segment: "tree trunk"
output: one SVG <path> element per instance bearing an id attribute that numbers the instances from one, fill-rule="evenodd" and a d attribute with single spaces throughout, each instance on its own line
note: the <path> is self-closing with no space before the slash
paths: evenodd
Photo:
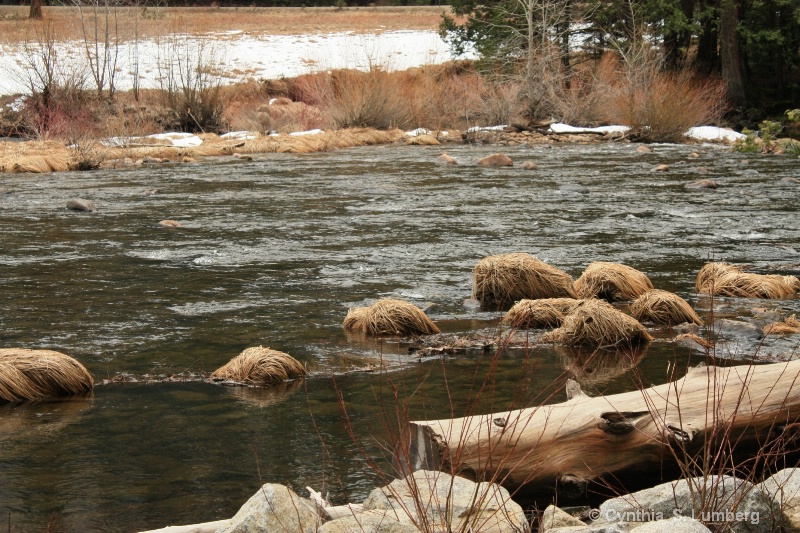
<path id="1" fill-rule="evenodd" d="M 734 106 L 744 106 L 746 99 L 744 74 L 739 43 L 738 28 L 739 21 L 738 4 L 737 0 L 723 0 L 721 4 L 720 27 L 720 53 L 722 76 L 727 88 L 728 98 Z"/>
<path id="2" fill-rule="evenodd" d="M 43 17 L 42 4 L 42 0 L 31 0 L 29 16 L 30 19 L 42 19 Z"/>
<path id="3" fill-rule="evenodd" d="M 706 367 L 692 369 L 680 380 L 646 389 L 608 396 L 589 398 L 572 382 L 577 391 L 568 394 L 569 400 L 563 403 L 464 418 L 410 422 L 410 452 L 405 469 L 439 469 L 477 479 L 499 482 L 512 490 L 524 486 L 527 491 L 548 492 L 566 487 L 583 491 L 590 482 L 604 479 L 619 482 L 619 473 L 642 478 L 644 473 L 659 475 L 666 460 L 680 466 L 679 457 L 703 458 L 702 452 L 710 449 L 715 458 L 730 448 L 720 448 L 721 442 L 737 448 L 753 445 L 764 450 L 781 438 L 783 430 L 800 418 L 800 360 L 786 363 L 729 367 Z"/>

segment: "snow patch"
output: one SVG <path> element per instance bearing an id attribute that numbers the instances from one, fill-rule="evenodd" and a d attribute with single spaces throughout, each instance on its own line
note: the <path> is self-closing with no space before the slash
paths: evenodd
<path id="1" fill-rule="evenodd" d="M 314 129 L 312 130 L 311 130 L 295 132 L 290 133 L 291 136 L 295 136 L 314 135 L 323 133 L 323 130 L 319 129 Z"/>
<path id="2" fill-rule="evenodd" d="M 693 139 L 715 141 L 734 142 L 746 137 L 745 135 L 728 128 L 723 128 L 711 126 L 701 126 L 690 128 L 684 135 Z"/>
<path id="3" fill-rule="evenodd" d="M 630 130 L 630 128 L 626 126 L 618 125 L 604 126 L 592 128 L 576 127 L 562 123 L 555 123 L 550 125 L 550 130 L 554 133 L 624 133 Z"/>

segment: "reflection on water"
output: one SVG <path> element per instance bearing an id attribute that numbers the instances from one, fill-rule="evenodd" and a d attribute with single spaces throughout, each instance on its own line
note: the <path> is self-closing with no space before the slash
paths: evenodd
<path id="1" fill-rule="evenodd" d="M 690 365 L 690 350 L 665 342 L 673 334 L 662 331 L 647 351 L 632 358 L 594 358 L 545 346 L 503 350 L 498 356 L 478 351 L 431 359 L 416 357 L 400 343 L 347 338 L 340 325 L 348 309 L 388 295 L 431 307 L 431 317 L 449 334 L 493 326 L 500 315 L 466 307 L 472 266 L 485 255 L 526 251 L 576 276 L 592 261 L 621 261 L 648 274 L 656 287 L 679 293 L 707 319 L 711 302 L 693 295 L 694 273 L 709 259 L 748 263 L 753 271 L 798 274 L 797 184 L 781 179 L 795 175 L 799 160 L 777 157 L 749 159 L 712 147 L 656 146 L 652 154 L 638 154 L 630 144 L 544 148 L 509 147 L 507 153 L 516 160 L 536 159 L 540 170 L 484 169 L 471 164 L 497 147 L 447 146 L 460 166 L 435 165 L 440 149 L 421 147 L 370 148 L 300 156 L 274 154 L 246 162 L 31 176 L 2 175 L 0 185 L 12 193 L 0 196 L 0 273 L 0 341 L 4 347 L 52 348 L 79 359 L 100 382 L 120 373 L 155 376 L 215 370 L 247 347 L 259 344 L 290 353 L 313 370 L 309 379 L 272 390 L 221 387 L 205 383 L 103 384 L 90 399 L 0 408 L 0 517 L 11 515 L 15 531 L 42 531 L 53 516 L 63 531 L 128 531 L 229 517 L 265 480 L 328 491 L 337 502 L 361 500 L 377 482 L 363 454 L 380 456 L 379 440 L 396 424 L 398 403 L 416 420 L 464 415 L 477 397 L 477 412 L 565 399 L 564 382 L 576 377 L 589 392 L 612 393 L 666 380 L 669 365 Z M 695 180 L 699 165 L 720 185 L 716 191 L 686 190 L 683 184 Z M 100 209 L 92 214 L 69 213 L 63 206 L 72 197 L 90 198 Z M 370 445 L 359 450 L 346 433 L 338 397 L 344 398 L 352 429 Z M 733 303 L 717 300 L 734 317 L 747 316 L 756 302 Z M 797 299 L 765 303 L 786 314 L 800 311 Z M 181 221 L 182 228 L 160 228 L 163 218 Z M 661 162 L 670 162 L 669 173 L 651 172 Z M 363 372 L 385 364 L 389 372 Z"/>

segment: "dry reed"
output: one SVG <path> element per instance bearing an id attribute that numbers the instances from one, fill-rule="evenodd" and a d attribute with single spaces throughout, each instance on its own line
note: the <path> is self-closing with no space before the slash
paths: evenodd
<path id="1" fill-rule="evenodd" d="M 663 324 L 674 325 L 686 322 L 702 325 L 703 321 L 683 298 L 671 292 L 655 289 L 646 292 L 637 298 L 630 306 L 631 315 L 640 322 L 651 322 L 657 324 Z"/>
<path id="2" fill-rule="evenodd" d="M 652 283 L 645 274 L 631 267 L 617 263 L 607 262 L 592 262 L 575 282 L 574 286 L 577 296 L 584 299 L 593 298 L 601 298 L 610 302 L 635 299 L 647 291 L 653 289 Z"/>
<path id="3" fill-rule="evenodd" d="M 575 298 L 572 279 L 567 273 L 540 260 L 526 253 L 511 253 L 486 257 L 480 260 L 473 269 L 473 284 L 472 297 L 480 301 L 482 305 L 495 305 L 500 308 L 510 305 L 514 302 L 525 299 L 562 298 Z"/>
<path id="4" fill-rule="evenodd" d="M 652 336 L 646 330 L 637 320 L 617 310 L 605 301 L 596 299 L 587 299 L 578 303 L 570 314 L 566 316 L 560 327 L 541 336 L 538 341 L 577 346 L 615 347 L 619 349 L 623 349 L 641 345 L 652 340 Z"/>
<path id="5" fill-rule="evenodd" d="M 708 263 L 701 268 L 696 279 L 696 290 L 700 293 L 734 297 L 774 299 L 780 299 L 794 296 L 798 291 L 798 280 L 795 276 L 766 275 L 743 272 L 740 268 L 724 263 Z"/>
<path id="6" fill-rule="evenodd" d="M 268 385 L 302 377 L 307 374 L 304 365 L 286 353 L 259 346 L 245 349 L 242 353 L 232 359 L 225 365 L 216 370 L 210 377 L 215 378 L 221 378 L 242 383 Z"/>
<path id="7" fill-rule="evenodd" d="M 570 298 L 546 298 L 544 299 L 523 299 L 516 303 L 505 315 L 502 322 L 507 325 L 518 329 L 531 328 L 557 327 L 561 325 L 564 319 L 581 300 Z"/>
<path id="8" fill-rule="evenodd" d="M 404 301 L 388 298 L 384 298 L 367 307 L 351 308 L 343 322 L 343 327 L 347 330 L 371 336 L 398 335 L 422 335 L 439 334 L 440 330 L 419 307 Z"/>
<path id="9" fill-rule="evenodd" d="M 764 334 L 795 334 L 800 333 L 800 320 L 797 320 L 796 315 L 791 315 L 791 316 L 781 321 L 765 325 L 762 330 L 763 330 Z"/>
<path id="10" fill-rule="evenodd" d="M 0 400 L 15 402 L 86 393 L 92 390 L 94 383 L 91 375 L 83 365 L 74 359 L 62 353 L 50 350 L 36 350 L 12 348 L 10 349 L 0 349 Z"/>

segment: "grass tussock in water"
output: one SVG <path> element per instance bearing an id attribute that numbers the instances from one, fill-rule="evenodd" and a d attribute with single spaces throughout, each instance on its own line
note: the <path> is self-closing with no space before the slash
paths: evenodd
<path id="1" fill-rule="evenodd" d="M 635 347 L 650 342 L 653 338 L 637 320 L 619 311 L 603 300 L 595 299 L 587 299 L 577 304 L 572 312 L 566 316 L 561 326 L 553 331 L 546 333 L 539 338 L 540 342 L 561 344 L 575 346 L 616 347 L 621 348 Z"/>
<path id="2" fill-rule="evenodd" d="M 15 402 L 86 393 L 92 390 L 94 384 L 92 376 L 84 366 L 76 360 L 62 353 L 49 350 L 12 349 L 0 349 L 0 401 Z"/>
<path id="3" fill-rule="evenodd" d="M 748 273 L 733 265 L 719 262 L 705 264 L 698 273 L 695 286 L 698 293 L 735 297 L 773 299 L 783 299 L 795 295 L 800 287 L 800 281 L 795 276 L 767 275 Z"/>
<path id="4" fill-rule="evenodd" d="M 781 321 L 765 325 L 762 330 L 766 334 L 796 334 L 800 333 L 800 320 L 797 319 L 795 314 Z"/>
<path id="5" fill-rule="evenodd" d="M 633 301 L 630 307 L 631 315 L 640 322 L 649 322 L 657 324 L 663 324 L 674 325 L 686 322 L 702 325 L 703 321 L 686 301 L 676 294 L 662 290 L 654 289 L 646 292 Z"/>
<path id="6" fill-rule="evenodd" d="M 527 253 L 511 253 L 485 257 L 479 261 L 473 269 L 473 286 L 472 297 L 480 301 L 481 305 L 503 307 L 509 306 L 514 302 L 525 299 L 562 298 L 575 298 L 572 278 L 565 272 L 538 259 Z"/>
<path id="7" fill-rule="evenodd" d="M 523 299 L 516 303 L 506 314 L 503 319 L 503 324 L 519 329 L 534 328 L 557 327 L 561 325 L 566 315 L 570 313 L 581 300 L 571 298 L 547 298 L 543 299 Z"/>
<path id="8" fill-rule="evenodd" d="M 350 309 L 343 323 L 344 329 L 369 336 L 400 335 L 424 335 L 437 334 L 441 331 L 419 307 L 401 300 L 386 298 L 378 301 L 371 306 L 354 308 Z"/>
<path id="9" fill-rule="evenodd" d="M 237 382 L 267 385 L 280 383 L 284 381 L 299 378 L 306 375 L 306 369 L 301 363 L 288 354 L 259 346 L 246 349 L 212 374 L 211 378 L 220 378 Z"/>
<path id="10" fill-rule="evenodd" d="M 622 264 L 609 262 L 592 262 L 575 282 L 574 287 L 578 298 L 600 298 L 611 302 L 635 299 L 647 291 L 654 288 L 652 283 L 645 274 L 631 267 Z"/>

